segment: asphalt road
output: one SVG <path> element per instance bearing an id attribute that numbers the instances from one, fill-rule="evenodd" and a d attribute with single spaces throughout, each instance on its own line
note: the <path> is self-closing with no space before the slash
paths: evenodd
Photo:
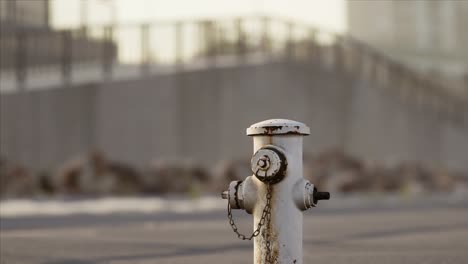
<path id="1" fill-rule="evenodd" d="M 223 211 L 216 210 L 211 212 L 184 214 L 163 213 L 157 214 L 115 214 L 95 216 L 89 215 L 78 215 L 55 217 L 38 217 L 1 219 L 0 254 L 0 263 L 83 264 L 110 263 L 252 263 L 252 243 L 238 240 L 229 227 Z M 426 204 L 419 206 L 383 208 L 378 207 L 345 209 L 317 209 L 307 213 L 304 218 L 304 263 L 380 263 L 423 264 L 440 263 L 468 263 L 468 204 L 464 202 L 447 206 Z M 251 230 L 251 217 L 237 213 L 241 229 Z"/>

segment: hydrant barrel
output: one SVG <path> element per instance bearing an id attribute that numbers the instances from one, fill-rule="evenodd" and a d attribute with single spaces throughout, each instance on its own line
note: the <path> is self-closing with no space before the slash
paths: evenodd
<path id="1" fill-rule="evenodd" d="M 302 123 L 289 120 L 279 119 L 273 119 L 254 124 L 246 130 L 248 135 L 253 137 L 254 153 L 267 146 L 275 146 L 282 150 L 287 160 L 287 168 L 283 179 L 272 186 L 272 207 L 270 225 L 269 230 L 265 229 L 254 241 L 254 264 L 265 263 L 267 250 L 266 246 L 269 242 L 271 247 L 271 259 L 273 263 L 302 263 L 303 223 L 303 215 L 302 210 L 297 207 L 294 200 L 293 193 L 303 181 L 303 150 L 302 146 L 303 136 L 310 134 L 309 128 Z M 257 186 L 257 202 L 253 212 L 254 222 L 255 227 L 261 219 L 267 189 L 265 184 L 256 178 L 254 179 Z M 266 241 L 267 237 L 270 241 Z"/>

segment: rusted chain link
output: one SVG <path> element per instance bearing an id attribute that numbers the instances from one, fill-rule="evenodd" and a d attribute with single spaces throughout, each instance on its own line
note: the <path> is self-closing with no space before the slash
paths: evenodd
<path id="1" fill-rule="evenodd" d="M 266 249 L 265 263 L 272 264 L 271 249 L 270 236 L 269 232 L 271 221 L 271 206 L 272 192 L 272 188 L 271 184 L 267 184 L 266 204 L 263 210 L 261 218 L 255 230 L 251 235 L 247 237 L 246 235 L 240 233 L 234 221 L 232 213 L 232 209 L 230 205 L 230 200 L 228 197 L 228 208 L 227 206 L 228 213 L 227 215 L 232 229 L 237 235 L 239 239 L 244 240 L 251 240 L 259 235 L 262 227 L 266 224 L 267 226 L 265 233 Z"/>
<path id="2" fill-rule="evenodd" d="M 266 227 L 265 234 L 266 248 L 265 263 L 268 264 L 273 264 L 277 261 L 272 258 L 271 249 L 270 234 L 271 226 L 271 204 L 268 209 L 268 212 L 266 216 Z M 272 197 L 271 188 L 271 184 L 269 184 L 268 183 L 266 199 L 267 197 L 267 202 L 269 205 Z"/>

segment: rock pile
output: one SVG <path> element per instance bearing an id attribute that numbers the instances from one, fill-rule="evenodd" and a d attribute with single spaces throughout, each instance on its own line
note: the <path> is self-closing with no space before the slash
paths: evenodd
<path id="1" fill-rule="evenodd" d="M 33 173 L 25 167 L 2 158 L 0 160 L 0 197 L 28 197 L 58 195 L 74 196 L 121 195 L 188 195 L 197 196 L 203 193 L 211 193 L 216 194 L 227 187 L 230 181 L 241 180 L 252 174 L 250 170 L 250 163 L 248 159 L 225 161 L 221 162 L 214 168 L 207 168 L 194 161 L 186 160 L 154 160 L 145 168 L 139 169 L 121 162 L 112 161 L 99 151 L 94 152 L 70 160 L 54 171 Z M 395 166 L 384 166 L 380 164 L 363 161 L 339 151 L 328 151 L 317 155 L 304 155 L 304 176 L 320 188 L 328 191 L 345 193 L 366 192 L 383 193 L 381 192 L 433 193 L 437 192 L 468 191 L 468 173 L 451 173 L 442 169 L 429 169 L 417 163 L 406 163 Z"/>
<path id="2" fill-rule="evenodd" d="M 33 194 L 37 183 L 34 178 L 28 170 L 24 167 L 18 164 L 10 162 L 4 158 L 0 156 L 0 195 L 4 197 L 13 196 L 29 196 Z"/>

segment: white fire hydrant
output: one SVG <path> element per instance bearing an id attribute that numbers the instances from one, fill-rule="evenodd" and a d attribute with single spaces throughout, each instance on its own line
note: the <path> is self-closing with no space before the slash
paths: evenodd
<path id="1" fill-rule="evenodd" d="M 303 136 L 310 133 L 309 129 L 304 123 L 282 119 L 271 119 L 254 124 L 247 129 L 247 136 L 253 136 L 254 152 L 251 162 L 252 176 L 248 176 L 244 181 L 234 181 L 230 183 L 228 190 L 222 193 L 223 199 L 228 199 L 228 217 L 233 230 L 241 239 L 246 240 L 254 239 L 254 263 L 294 263 L 298 264 L 302 263 L 303 223 L 303 211 L 316 206 L 319 200 L 328 200 L 331 195 L 327 192 L 320 192 L 308 181 L 303 176 L 303 156 L 302 142 Z M 252 234 L 247 236 L 240 233 L 232 217 L 231 209 L 243 209 L 250 214 L 254 214 L 254 230 Z"/>

